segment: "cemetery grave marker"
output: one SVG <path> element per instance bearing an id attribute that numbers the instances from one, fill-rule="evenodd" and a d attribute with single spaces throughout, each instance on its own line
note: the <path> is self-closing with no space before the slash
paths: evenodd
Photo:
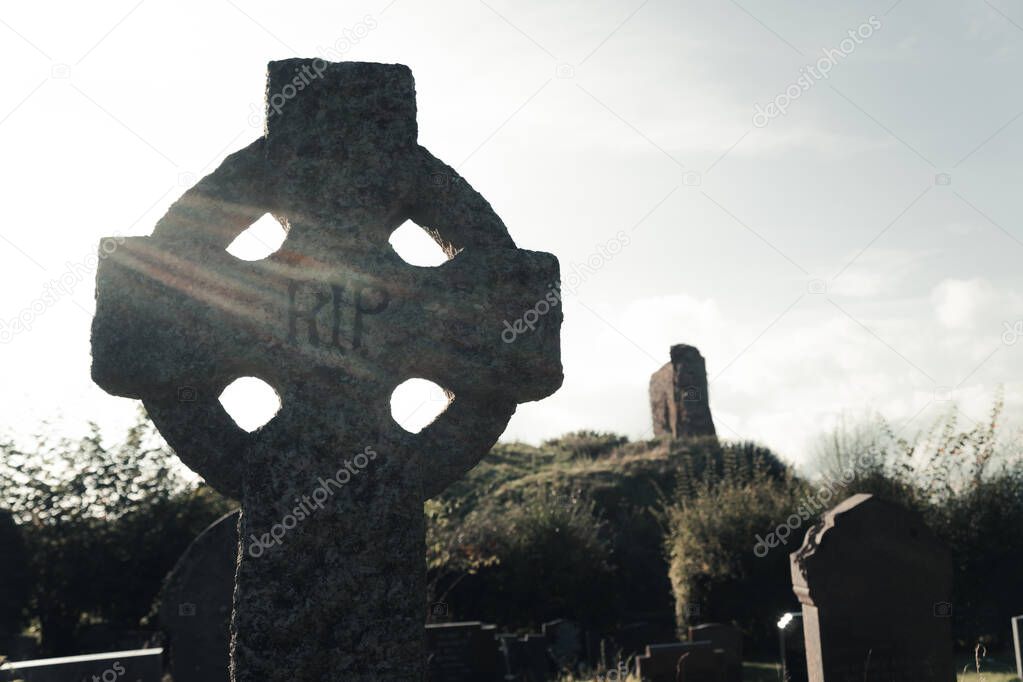
<path id="1" fill-rule="evenodd" d="M 710 642 L 714 649 L 723 651 L 725 671 L 725 682 L 743 682 L 742 632 L 730 625 L 719 623 L 708 623 L 689 627 L 688 632 L 689 642 Z"/>
<path id="2" fill-rule="evenodd" d="M 217 490 L 242 502 L 241 541 L 231 624 L 231 679 L 236 682 L 401 681 L 420 679 L 425 668 L 425 502 L 475 466 L 501 434 L 519 402 L 542 399 L 562 383 L 559 349 L 560 307 L 553 309 L 513 344 L 501 341 L 502 321 L 517 319 L 559 285 L 558 262 L 552 255 L 518 249 L 490 205 L 456 173 L 418 144 L 413 76 L 407 66 L 291 59 L 268 64 L 268 94 L 284 93 L 288 101 L 267 120 L 266 135 L 232 156 L 178 200 L 149 237 L 127 238 L 99 262 L 92 339 L 94 381 L 114 395 L 139 399 L 178 457 Z M 403 431 L 391 417 L 389 399 L 395 387 L 413 376 L 435 381 L 455 396 L 445 412 L 417 435 Z M 237 426 L 217 400 L 221 390 L 239 376 L 258 376 L 276 389 L 283 407 L 271 421 L 250 435 Z M 288 235 L 280 250 L 260 262 L 240 261 L 224 251 L 237 235 L 267 212 L 283 222 Z M 409 218 L 427 230 L 452 259 L 437 268 L 407 266 L 387 243 L 389 235 Z M 310 499 L 313 490 L 326 485 L 330 499 Z"/>
<path id="3" fill-rule="evenodd" d="M 174 678 L 196 682 L 227 682 L 229 678 L 231 595 L 237 561 L 239 512 L 235 511 L 220 518 L 201 533 L 187 548 L 165 580 L 160 596 L 159 620 L 167 639 L 164 646 L 168 651 L 169 671 Z"/>
<path id="4" fill-rule="evenodd" d="M 649 645 L 645 649 L 644 654 L 636 658 L 636 674 L 642 682 L 724 682 L 724 654 L 709 642 L 683 642 Z"/>
<path id="5" fill-rule="evenodd" d="M 474 622 L 460 622 L 426 625 L 427 648 L 429 652 L 428 678 L 429 682 L 472 682 L 497 680 L 501 667 L 500 649 L 495 626 Z"/>
<path id="6" fill-rule="evenodd" d="M 809 682 L 955 682 L 949 609 L 952 575 L 950 555 L 915 513 L 870 495 L 860 494 L 848 498 L 823 516 L 822 521 L 808 531 L 803 546 L 791 555 L 792 587 L 802 605 Z"/>

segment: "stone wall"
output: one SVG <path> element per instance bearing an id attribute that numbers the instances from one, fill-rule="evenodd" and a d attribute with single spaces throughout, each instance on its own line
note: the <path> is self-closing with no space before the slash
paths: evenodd
<path id="1" fill-rule="evenodd" d="M 683 344 L 671 346 L 669 362 L 651 376 L 650 387 L 650 396 L 654 436 L 669 436 L 676 438 L 691 436 L 716 435 L 708 399 L 708 384 L 704 359 L 696 347 Z"/>

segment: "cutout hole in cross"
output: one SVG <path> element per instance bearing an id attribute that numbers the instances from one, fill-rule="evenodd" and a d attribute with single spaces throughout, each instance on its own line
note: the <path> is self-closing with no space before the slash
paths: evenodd
<path id="1" fill-rule="evenodd" d="M 260 218 L 235 238 L 227 248 L 226 251 L 237 258 L 247 261 L 256 261 L 264 259 L 276 252 L 281 246 L 287 234 L 280 222 L 268 212 Z"/>
<path id="2" fill-rule="evenodd" d="M 394 420 L 405 430 L 411 433 L 418 433 L 432 422 L 448 408 L 454 396 L 434 382 L 420 378 L 411 378 L 397 386 L 391 396 L 391 413 Z"/>
<path id="3" fill-rule="evenodd" d="M 238 426 L 248 432 L 253 432 L 267 423 L 278 413 L 281 407 L 281 401 L 279 395 L 269 384 L 255 377 L 242 377 L 235 380 L 225 388 L 219 397 L 219 401 Z"/>
<path id="4" fill-rule="evenodd" d="M 421 227 L 412 221 L 408 220 L 390 234 L 389 241 L 390 245 L 402 260 L 411 265 L 422 267 L 437 267 L 450 260 L 442 247 Z"/>

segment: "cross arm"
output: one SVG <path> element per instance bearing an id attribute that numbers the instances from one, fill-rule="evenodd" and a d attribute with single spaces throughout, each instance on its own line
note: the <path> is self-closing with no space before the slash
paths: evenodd
<path id="1" fill-rule="evenodd" d="M 227 248 L 236 237 L 258 219 L 271 210 L 267 197 L 264 175 L 265 160 L 264 138 L 259 138 L 244 148 L 228 156 L 220 166 L 183 194 L 170 208 L 167 213 L 157 224 L 152 233 L 154 237 L 178 239 L 184 238 L 206 243 L 222 249 Z"/>
<path id="2" fill-rule="evenodd" d="M 184 401 L 170 395 L 143 399 L 143 403 L 152 421 L 184 464 L 197 473 L 211 486 L 222 494 L 237 500 L 242 500 L 242 483 L 247 435 L 239 428 L 216 400 L 203 396 L 196 396 L 194 401 Z"/>
<path id="3" fill-rule="evenodd" d="M 418 435 L 414 451 L 418 454 L 422 480 L 424 501 L 438 495 L 476 466 L 489 451 L 505 429 L 516 408 L 515 400 L 496 396 L 467 396 L 456 399 L 444 413 Z"/>
<path id="4" fill-rule="evenodd" d="M 479 247 L 488 249 L 516 247 L 505 225 L 482 195 L 475 190 L 452 168 L 435 157 L 425 148 L 419 147 L 416 152 L 417 177 L 418 182 L 413 193 L 413 200 L 409 212 L 411 219 L 430 234 L 451 258 L 463 248 Z"/>

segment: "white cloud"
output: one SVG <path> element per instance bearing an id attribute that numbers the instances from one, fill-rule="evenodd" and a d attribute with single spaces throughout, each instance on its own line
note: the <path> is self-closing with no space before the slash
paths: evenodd
<path id="1" fill-rule="evenodd" d="M 945 327 L 951 329 L 962 329 L 971 327 L 975 323 L 979 310 L 988 304 L 992 296 L 992 289 L 988 283 L 981 279 L 964 280 L 948 279 L 940 283 L 933 291 L 931 297 L 937 319 Z"/>

